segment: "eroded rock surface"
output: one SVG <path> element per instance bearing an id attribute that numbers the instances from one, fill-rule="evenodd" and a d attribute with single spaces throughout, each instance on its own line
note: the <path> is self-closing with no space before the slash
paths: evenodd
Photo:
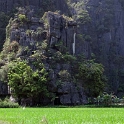
<path id="1" fill-rule="evenodd" d="M 71 79 L 71 77 L 63 79 L 63 81 L 60 81 L 60 75 L 59 77 L 60 72 L 64 71 L 71 76 L 71 65 L 62 59 L 62 54 L 66 54 L 66 51 L 68 51 L 68 54 L 75 54 L 74 51 L 73 44 L 76 39 L 77 38 L 73 36 L 76 34 L 77 24 L 73 19 L 57 13 L 50 12 L 46 12 L 42 18 L 37 18 L 39 17 L 34 16 L 33 10 L 26 10 L 22 8 L 15 17 L 9 24 L 10 30 L 9 35 L 10 33 L 10 44 L 14 42 L 15 40 L 21 46 L 21 50 L 16 55 L 16 57 L 27 60 L 32 68 L 35 70 L 35 66 L 32 63 L 38 60 L 43 61 L 44 64 L 46 69 L 49 73 L 49 85 L 48 87 L 50 92 L 57 94 L 56 97 L 59 97 L 60 101 L 61 104 L 72 105 L 76 105 L 83 104 L 87 102 L 82 86 L 79 85 L 74 83 Z M 25 15 L 23 21 L 18 17 L 21 15 Z M 39 54 L 38 58 L 35 57 L 37 52 Z M 47 45 L 47 50 L 45 47 L 46 43 Z"/>

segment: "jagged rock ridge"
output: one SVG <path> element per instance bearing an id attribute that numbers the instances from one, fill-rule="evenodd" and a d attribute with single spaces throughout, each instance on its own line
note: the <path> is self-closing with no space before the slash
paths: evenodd
<path id="1" fill-rule="evenodd" d="M 60 80 L 59 73 L 63 71 L 68 72 L 71 74 L 71 65 L 65 61 L 59 59 L 63 59 L 60 57 L 62 51 L 65 55 L 67 50 L 69 54 L 75 54 L 74 46 L 77 24 L 73 19 L 65 16 L 64 15 L 62 16 L 57 13 L 50 12 L 46 12 L 42 18 L 43 19 L 34 16 L 34 14 L 33 10 L 25 10 L 24 8 L 20 8 L 18 13 L 13 20 L 11 20 L 8 26 L 8 38 L 6 39 L 10 39 L 9 44 L 16 42 L 20 45 L 20 49 L 15 55 L 16 58 L 20 58 L 24 60 L 27 60 L 31 67 L 35 70 L 35 65 L 34 67 L 33 62 L 40 60 L 44 63 L 45 67 L 49 73 L 49 76 L 50 80 L 48 86 L 49 84 L 49 91 L 50 91 L 56 94 L 56 99 L 62 104 L 74 104 L 74 105 L 78 104 L 82 104 L 86 103 L 86 97 L 83 89 L 81 85 L 75 84 L 71 78 L 67 79 L 66 80 L 66 76 L 62 83 Z M 21 20 L 22 15 L 23 16 L 23 20 Z M 62 47 L 58 46 L 62 44 Z M 38 58 L 36 57 L 38 52 Z M 48 49 L 45 48 L 48 47 Z"/>

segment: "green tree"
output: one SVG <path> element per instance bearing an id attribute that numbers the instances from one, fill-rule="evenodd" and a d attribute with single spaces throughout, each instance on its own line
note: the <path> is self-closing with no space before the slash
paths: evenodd
<path id="1" fill-rule="evenodd" d="M 88 60 L 86 61 L 86 60 L 81 63 L 79 63 L 78 70 L 78 75 L 77 73 L 76 78 L 81 82 L 82 82 L 87 92 L 90 97 L 96 97 L 102 92 L 103 92 L 105 84 L 104 81 L 105 81 L 104 78 L 104 73 L 103 75 L 104 69 L 102 64 L 95 63 L 93 60 Z"/>
<path id="2" fill-rule="evenodd" d="M 39 95 L 39 94 L 46 95 L 48 94 L 47 85 L 46 86 L 47 80 L 47 73 L 44 67 L 39 71 L 38 70 L 34 71 L 31 68 L 25 61 L 16 61 L 18 62 L 13 62 L 12 66 L 9 67 L 8 76 L 8 83 L 10 86 L 12 90 L 16 97 L 17 96 L 18 98 L 22 98 L 33 97 Z"/>

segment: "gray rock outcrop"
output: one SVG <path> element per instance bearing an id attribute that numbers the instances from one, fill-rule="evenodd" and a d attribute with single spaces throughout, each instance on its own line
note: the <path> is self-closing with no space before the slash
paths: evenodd
<path id="1" fill-rule="evenodd" d="M 92 58 L 92 55 L 95 56 L 96 61 L 101 63 L 104 65 L 106 74 L 108 79 L 107 83 L 109 88 L 108 89 L 109 92 L 114 92 L 115 94 L 119 94 L 124 91 L 124 74 L 123 76 L 124 66 L 123 64 L 124 60 L 124 48 L 123 50 L 124 44 L 124 22 L 124 2 L 121 0 L 91 0 L 87 1 L 83 0 L 73 0 L 70 2 L 71 8 L 72 6 L 71 11 L 72 15 L 76 18 L 79 23 L 80 26 L 77 30 L 78 35 L 77 37 L 76 54 L 80 54 L 82 53 L 88 58 Z M 83 15 L 87 21 L 87 23 L 83 21 L 82 19 L 83 23 L 80 23 L 81 19 L 81 10 L 85 11 L 85 15 Z"/>
<path id="2" fill-rule="evenodd" d="M 83 54 L 87 58 L 91 59 L 94 55 L 96 60 L 104 65 L 106 74 L 108 79 L 108 91 L 113 92 L 117 94 L 122 94 L 124 91 L 124 64 L 123 66 L 124 58 L 124 42 L 123 44 L 124 38 L 124 4 L 122 0 L 71 0 L 69 4 L 64 0 L 53 0 L 52 2 L 48 0 L 26 0 L 28 1 L 22 0 L 23 1 L 17 0 L 13 1 L 9 0 L 0 0 L 0 11 L 9 12 L 13 7 L 26 6 L 31 6 L 32 11 L 28 12 L 26 16 L 30 22 L 30 25 L 22 27 L 18 29 L 16 25 L 12 25 L 11 37 L 11 41 L 17 40 L 20 45 L 26 47 L 27 45 L 30 50 L 25 49 L 17 56 L 23 56 L 25 55 L 30 56 L 33 51 L 37 50 L 36 46 L 37 42 L 36 41 L 40 42 L 42 40 L 47 40 L 52 52 L 55 53 L 59 48 L 55 45 L 61 41 L 62 41 L 63 45 L 69 49 L 69 53 L 71 54 L 75 51 L 75 55 Z M 61 64 L 57 64 L 50 70 L 51 81 L 53 85 L 53 89 L 57 89 L 55 82 L 57 77 L 57 73 L 63 68 Z M 45 23 L 39 18 L 33 16 L 35 8 L 38 13 L 38 8 L 42 8 L 46 11 L 50 10 L 54 11 L 57 10 L 56 13 L 48 12 L 46 16 L 45 15 L 46 21 Z M 58 14 L 57 13 L 64 14 L 69 16 L 75 19 L 78 23 L 78 28 L 76 28 L 76 24 L 73 20 L 66 19 Z M 52 58 L 50 54 L 46 61 L 46 65 L 49 65 L 50 61 L 54 65 L 52 62 Z M 76 33 L 76 40 L 75 49 L 73 51 L 74 39 L 74 33 Z M 64 94 L 61 98 L 66 100 L 65 96 L 67 95 L 68 98 L 71 99 L 69 94 Z M 39 31 L 43 33 L 35 35 Z M 85 17 L 85 20 L 82 20 L 82 17 Z M 82 13 L 84 12 L 86 13 L 83 16 Z M 66 70 L 70 70 L 70 66 L 69 68 Z M 47 68 L 49 71 L 49 66 Z M 68 103 L 72 102 L 70 100 Z M 78 99 L 78 94 L 77 97 Z"/>
<path id="3" fill-rule="evenodd" d="M 0 95 L 4 95 L 3 96 L 8 94 L 8 87 L 6 83 L 4 83 L 0 82 Z"/>
<path id="4" fill-rule="evenodd" d="M 33 62 L 38 61 L 33 58 L 34 55 L 35 57 L 35 52 L 39 51 L 39 55 L 38 59 L 40 59 L 44 64 L 46 69 L 49 73 L 49 91 L 57 95 L 55 96 L 60 98 L 60 102 L 61 104 L 70 105 L 76 105 L 83 104 L 87 102 L 85 94 L 83 89 L 82 86 L 74 84 L 74 83 L 69 76 L 69 71 L 71 74 L 71 66 L 69 63 L 65 63 L 60 56 L 61 56 L 61 52 L 67 52 L 62 50 L 64 49 L 68 49 L 69 54 L 73 54 L 74 48 L 72 47 L 75 39 L 74 35 L 76 34 L 77 24 L 73 19 L 63 15 L 63 16 L 57 13 L 50 12 L 50 11 L 45 13 L 42 19 L 38 18 L 39 17 L 34 16 L 33 12 L 25 10 L 24 8 L 21 8 L 16 16 L 12 22 L 10 22 L 10 44 L 14 41 L 18 42 L 22 49 L 21 50 L 16 56 L 27 60 L 32 68 L 35 69 L 35 66 L 32 65 Z M 63 71 L 68 75 L 68 77 L 64 77 L 62 82 L 60 79 L 59 73 Z M 45 47 L 41 46 L 42 48 L 38 48 L 41 47 L 36 44 L 38 44 L 44 44 L 42 45 L 48 44 L 48 50 L 45 50 Z M 19 16 L 21 15 L 25 15 L 24 17 L 26 21 L 27 22 L 20 20 Z M 46 57 L 47 58 L 42 58 L 42 57 Z M 17 25 L 19 26 L 14 26 Z M 41 59 L 40 57 L 41 54 Z"/>

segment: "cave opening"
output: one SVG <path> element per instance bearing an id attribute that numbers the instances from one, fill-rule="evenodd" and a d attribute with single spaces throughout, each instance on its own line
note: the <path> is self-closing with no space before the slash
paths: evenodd
<path id="1" fill-rule="evenodd" d="M 61 94 L 60 93 L 56 93 L 56 96 L 54 101 L 54 105 L 62 105 L 60 101 L 60 98 Z"/>

